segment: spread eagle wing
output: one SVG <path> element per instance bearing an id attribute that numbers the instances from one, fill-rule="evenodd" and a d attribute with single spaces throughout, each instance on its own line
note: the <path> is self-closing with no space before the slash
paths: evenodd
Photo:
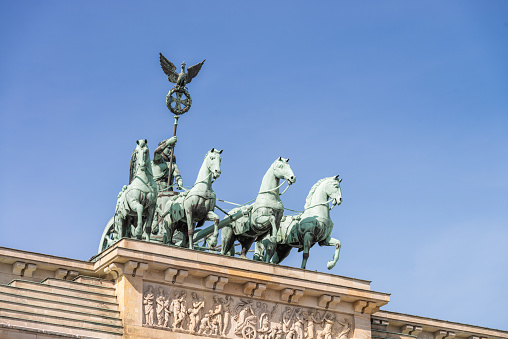
<path id="1" fill-rule="evenodd" d="M 161 67 L 164 72 L 168 77 L 168 80 L 173 83 L 176 83 L 178 78 L 178 73 L 175 72 L 176 68 L 176 67 L 172 62 L 167 59 L 160 53 L 159 52 L 160 58 L 160 63 Z"/>
<path id="2" fill-rule="evenodd" d="M 188 68 L 187 71 L 187 79 L 186 83 L 190 83 L 194 77 L 198 74 L 202 66 L 206 60 L 206 59 L 201 62 Z"/>

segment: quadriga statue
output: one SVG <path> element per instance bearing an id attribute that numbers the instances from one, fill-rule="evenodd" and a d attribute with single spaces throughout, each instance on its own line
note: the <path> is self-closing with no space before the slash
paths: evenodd
<path id="1" fill-rule="evenodd" d="M 299 251 L 303 251 L 303 258 L 301 268 L 305 269 L 309 254 L 309 249 L 317 243 L 321 246 L 335 246 L 335 251 L 332 259 L 327 264 L 327 269 L 332 269 L 338 261 L 341 245 L 339 240 L 331 237 L 331 233 L 333 229 L 333 223 L 330 217 L 330 210 L 329 203 L 332 202 L 332 207 L 341 204 L 342 198 L 340 184 L 342 180 L 338 175 L 334 177 L 329 177 L 319 180 L 311 189 L 307 197 L 303 213 L 293 216 L 284 216 L 277 234 L 277 247 L 274 255 L 272 259 L 272 263 L 278 264 L 287 257 L 293 247 L 298 248 Z M 256 255 L 260 256 L 265 250 L 263 246 L 263 241 L 256 242 Z"/>
<path id="2" fill-rule="evenodd" d="M 270 167 L 263 178 L 258 195 L 249 214 L 236 220 L 222 228 L 221 237 L 222 243 L 221 254 L 234 255 L 234 244 L 235 240 L 239 241 L 242 247 L 241 256 L 245 258 L 250 247 L 255 240 L 265 237 L 267 241 L 267 250 L 264 259 L 267 263 L 275 251 L 276 243 L 276 235 L 283 215 L 284 207 L 279 195 L 280 181 L 282 179 L 287 181 L 289 185 L 294 183 L 296 179 L 287 159 L 279 157 Z M 244 207 L 239 207 L 230 211 L 230 215 L 235 213 Z M 262 260 L 259 256 L 255 259 Z"/>
<path id="3" fill-rule="evenodd" d="M 151 227 L 156 205 L 157 192 L 157 187 L 153 177 L 149 151 L 146 139 L 137 141 L 137 145 L 131 157 L 129 181 L 129 185 L 121 192 L 118 199 L 114 218 L 115 232 L 115 241 L 122 238 L 129 235 L 140 240 L 144 234 L 146 240 L 150 241 Z M 134 227 L 133 235 L 130 228 L 132 224 Z"/>

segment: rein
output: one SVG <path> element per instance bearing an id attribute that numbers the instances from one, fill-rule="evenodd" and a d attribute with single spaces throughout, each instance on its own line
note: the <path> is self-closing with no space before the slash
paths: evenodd
<path id="1" fill-rule="evenodd" d="M 268 193 L 274 191 L 278 189 L 286 182 L 288 181 L 286 180 L 284 180 L 279 186 L 275 187 L 275 188 L 260 192 L 257 194 L 261 194 Z M 279 196 L 285 193 L 286 192 L 290 185 L 289 183 L 288 186 L 283 192 L 279 194 Z"/>
<path id="2" fill-rule="evenodd" d="M 328 201 L 312 205 L 312 206 L 305 208 L 305 210 L 318 206 L 323 205 L 329 206 L 327 205 L 332 201 L 333 201 L 334 198 L 330 198 Z M 336 205 L 334 205 L 328 210 L 334 209 L 332 208 Z"/>
<path id="3" fill-rule="evenodd" d="M 202 183 L 207 184 L 208 179 L 212 174 L 212 172 L 210 172 L 206 177 L 206 178 L 201 181 L 195 183 L 192 187 L 196 186 L 197 184 Z M 213 182 L 216 180 L 211 180 L 210 185 L 214 183 Z"/>
<path id="4" fill-rule="evenodd" d="M 257 197 L 253 199 L 242 204 L 235 203 L 227 201 L 220 199 L 217 198 L 216 200 L 233 205 L 240 207 L 244 206 L 256 200 L 257 198 Z M 268 190 L 257 193 L 259 194 L 257 195 L 262 194 L 277 190 L 278 189 L 288 180 L 284 180 L 280 185 L 273 189 Z M 282 193 L 279 193 L 279 196 L 283 195 L 286 192 L 290 185 L 288 183 L 288 185 Z M 284 208 L 285 209 L 295 212 L 301 212 L 299 211 L 295 211 L 290 209 Z"/>

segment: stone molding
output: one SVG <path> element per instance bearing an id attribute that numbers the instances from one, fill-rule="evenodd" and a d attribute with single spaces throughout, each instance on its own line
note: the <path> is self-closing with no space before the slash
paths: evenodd
<path id="1" fill-rule="evenodd" d="M 332 299 L 325 303 L 321 302 L 323 308 L 334 309 L 342 302 L 353 303 L 361 300 L 366 303 L 356 312 L 364 314 L 370 314 L 389 301 L 389 294 L 371 291 L 368 281 L 336 276 L 327 273 L 315 272 L 277 265 L 269 265 L 259 262 L 249 261 L 247 266 L 245 259 L 235 258 L 228 258 L 226 267 L 223 255 L 195 251 L 174 247 L 167 251 L 167 246 L 129 239 L 123 239 L 102 254 L 96 263 L 96 270 L 108 273 L 117 270 L 120 274 L 113 274 L 115 279 L 122 275 L 118 268 L 121 264 L 133 261 L 145 263 L 149 266 L 143 270 L 151 272 L 151 277 L 162 277 L 161 282 L 167 281 L 176 284 L 181 284 L 190 279 L 200 279 L 204 287 L 220 291 L 233 282 L 242 284 L 244 296 L 262 298 L 266 290 L 278 290 L 280 301 L 297 304 L 302 297 L 309 296 L 317 298 L 323 295 L 329 295 Z M 108 265 L 116 264 L 114 270 Z M 257 280 L 249 280 L 252 275 Z M 200 277 L 196 276 L 194 272 L 199 272 Z M 280 286 L 284 286 L 281 291 Z"/>
<path id="2" fill-rule="evenodd" d="M 488 339 L 501 338 L 508 339 L 508 331 L 504 331 L 471 325 L 411 315 L 393 312 L 383 311 L 379 311 L 372 316 L 373 331 L 378 330 L 374 328 L 382 324 L 394 332 L 400 331 L 400 335 L 408 335 L 414 337 L 421 337 L 420 333 L 424 333 L 425 338 L 444 339 Z"/>

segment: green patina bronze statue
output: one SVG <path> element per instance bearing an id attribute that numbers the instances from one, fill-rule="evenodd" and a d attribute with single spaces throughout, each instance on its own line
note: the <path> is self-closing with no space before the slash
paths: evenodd
<path id="1" fill-rule="evenodd" d="M 174 244 L 173 238 L 174 232 L 178 230 L 184 235 L 180 246 L 185 247 L 194 248 L 194 244 L 193 235 L 196 227 L 201 227 L 205 221 L 213 221 L 213 235 L 208 243 L 212 247 L 216 246 L 218 235 L 219 217 L 214 212 L 216 200 L 216 195 L 212 188 L 212 183 L 221 175 L 221 156 L 222 150 L 217 150 L 213 148 L 206 155 L 197 177 L 195 184 L 189 191 L 169 199 L 165 205 L 161 208 L 161 214 L 164 218 L 164 223 L 165 233 L 164 242 L 168 244 Z"/>
<path id="2" fill-rule="evenodd" d="M 263 178 L 257 198 L 253 204 L 251 212 L 246 216 L 241 217 L 230 224 L 222 228 L 221 236 L 222 244 L 221 253 L 224 254 L 234 255 L 234 244 L 235 240 L 239 241 L 242 247 L 241 256 L 245 258 L 248 251 L 253 242 L 257 239 L 266 238 L 266 253 L 264 257 L 264 262 L 269 262 L 276 248 L 276 237 L 283 214 L 284 207 L 279 196 L 280 179 L 286 180 L 290 186 L 297 180 L 288 162 L 290 160 L 279 157 L 270 167 Z M 230 214 L 236 213 L 239 208 L 230 211 Z M 262 260 L 262 256 L 256 256 L 255 260 Z"/>
<path id="3" fill-rule="evenodd" d="M 102 238 L 99 250 L 107 248 L 112 243 L 124 237 L 134 237 L 141 240 L 143 236 L 148 241 L 150 241 L 152 220 L 154 215 L 158 190 L 153 177 L 149 152 L 146 139 L 137 141 L 137 145 L 131 157 L 129 180 L 129 185 L 124 187 L 119 194 L 114 216 L 106 228 Z"/>
<path id="4" fill-rule="evenodd" d="M 333 223 L 330 217 L 330 212 L 329 203 L 332 202 L 332 208 L 336 205 L 341 205 L 342 199 L 340 184 L 342 180 L 337 176 L 320 179 L 311 189 L 307 197 L 305 205 L 304 212 L 295 216 L 287 216 L 283 218 L 282 222 L 277 234 L 277 247 L 274 255 L 272 259 L 272 263 L 278 264 L 287 257 L 293 247 L 297 248 L 304 253 L 301 268 L 305 269 L 309 255 L 309 251 L 312 246 L 317 243 L 321 246 L 335 246 L 335 252 L 333 258 L 327 264 L 327 269 L 332 269 L 338 261 L 341 245 L 339 240 L 331 237 L 331 233 L 333 229 Z M 263 240 L 256 243 L 256 255 L 260 256 L 264 250 Z"/>
<path id="5" fill-rule="evenodd" d="M 176 135 L 170 138 L 160 142 L 156 150 L 154 151 L 154 155 L 152 163 L 152 169 L 155 182 L 156 182 L 159 193 L 167 191 L 173 191 L 173 181 L 175 181 L 178 189 L 181 190 L 183 185 L 183 181 L 176 163 L 176 159 L 173 154 L 174 146 L 177 140 Z M 173 175 L 169 176 L 170 171 Z M 173 161 L 170 161 L 171 157 Z"/>
<path id="6" fill-rule="evenodd" d="M 240 256 L 245 258 L 253 242 L 256 242 L 253 259 L 277 264 L 283 261 L 294 246 L 303 252 L 302 268 L 306 267 L 310 248 L 317 243 L 321 246 L 335 246 L 334 256 L 327 264 L 327 268 L 332 269 L 338 261 L 341 245 L 339 240 L 331 237 L 333 223 L 330 217 L 330 209 L 342 202 L 340 183 L 338 176 L 321 179 L 311 189 L 306 200 L 304 211 L 297 215 L 283 216 L 284 206 L 280 197 L 296 179 L 287 159 L 280 157 L 274 161 L 264 176 L 256 199 L 252 205 L 242 205 L 227 212 L 216 206 L 216 196 L 211 184 L 221 175 L 221 150 L 212 149 L 206 154 L 194 186 L 184 192 L 178 192 L 173 189 L 183 190 L 183 183 L 174 154 L 174 147 L 177 141 L 176 134 L 179 116 L 189 111 L 192 101 L 186 86 L 199 73 L 204 61 L 188 68 L 185 73 L 185 62 L 181 67 L 181 72 L 177 74 L 175 65 L 160 54 L 160 64 L 169 81 L 175 84 L 166 97 L 166 105 L 175 117 L 173 136 L 159 143 L 151 162 L 146 140 L 139 140 L 131 158 L 129 184 L 119 193 L 114 216 L 108 223 L 103 233 L 99 248 L 101 252 L 123 237 L 128 237 L 159 242 L 169 245 L 177 245 L 194 249 L 201 240 L 206 239 L 207 248 L 196 248 L 218 251 L 217 240 L 221 229 L 221 254 L 234 256 L 236 239 L 242 245 Z M 212 225 L 195 233 L 195 229 L 202 226 L 205 221 L 213 221 Z M 215 207 L 227 214 L 222 221 L 214 211 Z M 285 182 L 289 185 L 281 194 L 279 190 Z"/>
<path id="7" fill-rule="evenodd" d="M 176 135 L 170 138 L 160 142 L 154 153 L 152 164 L 153 175 L 158 189 L 157 206 L 153 220 L 152 231 L 156 234 L 165 238 L 165 234 L 163 224 L 163 215 L 162 208 L 167 204 L 169 199 L 178 193 L 173 190 L 173 181 L 176 181 L 176 188 L 182 191 L 183 181 L 176 163 L 176 158 L 173 154 L 174 150 L 174 146 L 177 140 Z"/>
<path id="8" fill-rule="evenodd" d="M 186 88 L 186 85 L 191 82 L 194 77 L 198 74 L 205 60 L 188 68 L 187 72 L 185 72 L 186 63 L 182 61 L 180 74 L 176 72 L 176 67 L 172 62 L 167 59 L 160 53 L 159 54 L 160 64 L 169 81 L 176 84 L 168 93 L 166 100 L 166 104 L 169 110 L 176 115 L 180 115 L 185 113 L 190 109 L 192 102 L 190 95 Z"/>

